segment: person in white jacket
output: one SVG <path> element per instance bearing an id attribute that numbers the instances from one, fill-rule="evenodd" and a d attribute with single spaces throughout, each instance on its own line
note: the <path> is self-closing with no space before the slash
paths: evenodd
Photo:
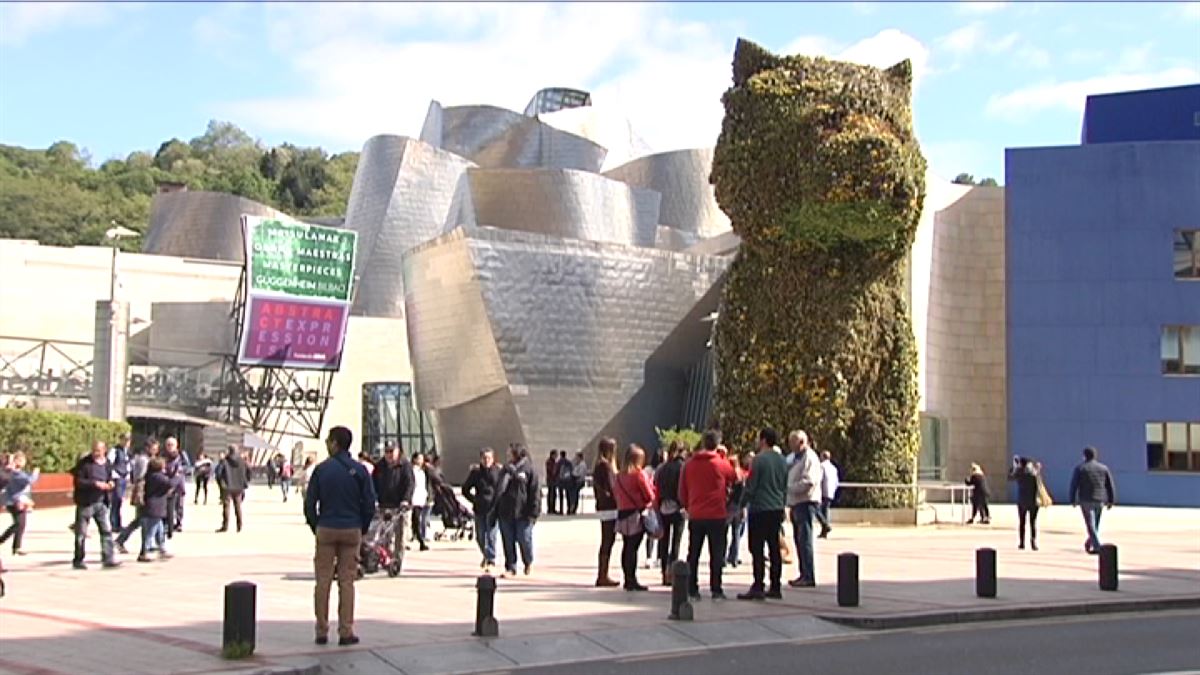
<path id="1" fill-rule="evenodd" d="M 827 451 L 822 451 L 820 455 L 823 474 L 822 483 L 822 500 L 816 516 L 823 528 L 817 538 L 827 538 L 828 534 L 832 531 L 829 510 L 836 496 L 840 481 L 838 468 L 831 462 L 831 454 Z"/>
<path id="2" fill-rule="evenodd" d="M 794 458 L 788 474 L 788 486 L 787 503 L 790 510 L 797 555 L 797 559 L 800 575 L 788 583 L 793 587 L 815 587 L 815 571 L 813 537 L 813 518 L 821 503 L 823 473 L 820 460 L 810 445 L 806 432 L 798 430 L 789 433 L 788 444 Z"/>

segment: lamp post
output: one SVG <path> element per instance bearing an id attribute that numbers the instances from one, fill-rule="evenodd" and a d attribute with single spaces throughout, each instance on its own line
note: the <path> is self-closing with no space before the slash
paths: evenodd
<path id="1" fill-rule="evenodd" d="M 140 233 L 120 225 L 115 220 L 109 221 L 113 226 L 105 232 L 105 238 L 111 242 L 112 250 L 110 273 L 110 291 L 109 298 L 110 302 L 116 302 L 115 293 L 117 282 L 117 266 L 118 244 L 119 240 L 123 238 L 140 236 Z"/>

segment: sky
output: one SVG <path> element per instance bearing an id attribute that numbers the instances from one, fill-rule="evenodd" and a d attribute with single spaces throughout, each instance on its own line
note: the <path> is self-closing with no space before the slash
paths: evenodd
<path id="1" fill-rule="evenodd" d="M 885 67 L 908 57 L 915 68 L 914 112 L 919 140 L 932 168 L 947 179 L 961 172 L 1003 179 L 1004 148 L 1077 144 L 1087 94 L 1200 83 L 1200 2 L 1058 3 L 996 2 L 686 3 L 422 4 L 274 3 L 6 3 L 0 4 L 0 143 L 38 148 L 66 139 L 88 150 L 95 164 L 178 137 L 185 140 L 201 134 L 210 119 L 233 122 L 267 144 L 319 145 L 332 152 L 358 150 L 369 137 L 383 133 L 418 136 L 431 99 L 447 105 L 492 104 L 520 111 L 538 88 L 561 85 L 589 90 L 597 107 L 626 118 L 654 151 L 711 146 L 717 141 L 735 40 L 743 36 L 777 52 L 821 55 Z"/>

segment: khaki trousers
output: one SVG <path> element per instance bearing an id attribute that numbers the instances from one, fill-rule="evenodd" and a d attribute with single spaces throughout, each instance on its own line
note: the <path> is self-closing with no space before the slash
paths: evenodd
<path id="1" fill-rule="evenodd" d="M 314 559 L 316 583 L 314 598 L 317 637 L 326 636 L 329 630 L 329 599 L 335 568 L 337 573 L 339 592 L 338 619 L 338 637 L 349 637 L 353 635 L 355 592 L 354 585 L 357 574 L 358 557 L 361 540 L 361 532 L 358 528 L 342 529 L 318 527 L 316 533 L 316 549 Z"/>

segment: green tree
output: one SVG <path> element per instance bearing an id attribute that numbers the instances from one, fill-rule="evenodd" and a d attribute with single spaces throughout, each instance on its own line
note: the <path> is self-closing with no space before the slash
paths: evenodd
<path id="1" fill-rule="evenodd" d="M 969 185 L 976 185 L 975 178 L 970 173 L 960 173 L 951 181 L 956 184 Z"/>
<path id="2" fill-rule="evenodd" d="M 998 181 L 995 178 L 987 177 L 979 181 L 978 185 L 983 186 L 995 187 L 999 185 Z"/>

